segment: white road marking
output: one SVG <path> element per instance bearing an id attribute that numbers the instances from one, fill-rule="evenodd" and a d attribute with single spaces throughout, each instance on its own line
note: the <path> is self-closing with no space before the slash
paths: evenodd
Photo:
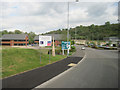
<path id="1" fill-rule="evenodd" d="M 78 64 L 71 63 L 67 65 L 70 66 L 72 67 L 77 65 Z"/>

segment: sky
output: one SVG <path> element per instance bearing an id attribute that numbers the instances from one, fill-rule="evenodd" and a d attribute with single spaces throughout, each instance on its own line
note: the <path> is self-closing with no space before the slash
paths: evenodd
<path id="1" fill-rule="evenodd" d="M 20 30 L 24 32 L 29 32 L 31 31 L 37 33 L 35 34 L 39 34 L 55 30 L 61 29 L 68 28 L 68 2 L 64 1 L 65 0 L 57 2 L 55 0 L 51 1 L 47 0 L 43 2 L 42 0 L 41 1 L 35 0 L 30 1 L 24 0 L 19 1 L 11 0 L 1 0 L 0 7 L 0 12 L 1 12 L 0 16 L 0 20 L 1 24 L 0 26 L 1 30 L 7 30 L 9 31 Z M 86 0 L 83 2 L 83 0 L 78 3 L 74 2 L 72 1 L 74 0 L 69 0 L 69 28 L 72 28 L 78 26 L 83 25 L 87 26 L 92 24 L 99 25 L 103 25 L 105 22 L 110 21 L 110 23 L 117 23 L 118 17 L 118 0 L 97 0 L 99 1 L 94 0 L 90 1 Z"/>

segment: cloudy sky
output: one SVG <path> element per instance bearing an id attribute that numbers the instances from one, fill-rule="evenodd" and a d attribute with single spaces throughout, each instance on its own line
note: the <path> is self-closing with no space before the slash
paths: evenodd
<path id="1" fill-rule="evenodd" d="M 1 1 L 0 9 L 1 11 L 0 17 L 1 27 L 0 25 L 1 30 L 7 30 L 9 31 L 20 30 L 24 32 L 28 32 L 32 31 L 36 33 L 37 34 L 39 34 L 47 32 L 54 30 L 60 29 L 67 28 L 68 12 L 68 3 L 66 2 L 41 2 L 36 1 L 28 2 L 30 1 L 22 2 L 23 1 L 18 2 L 12 1 L 14 2 L 9 2 L 9 0 L 5 1 L 7 2 L 3 1 L 5 2 Z M 103 2 L 104 0 L 102 2 L 98 1 L 97 2 L 93 0 L 93 2 L 91 1 L 92 2 L 86 0 L 86 2 L 81 2 L 77 3 L 70 1 L 69 6 L 69 27 L 73 27 L 81 25 L 89 25 L 93 24 L 98 25 L 104 24 L 106 21 L 110 21 L 112 23 L 117 23 L 118 15 L 118 1 L 116 0 L 109 1 Z"/>

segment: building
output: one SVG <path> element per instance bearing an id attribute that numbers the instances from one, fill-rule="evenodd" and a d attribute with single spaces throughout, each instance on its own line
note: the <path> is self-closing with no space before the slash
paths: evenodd
<path id="1" fill-rule="evenodd" d="M 115 46 L 116 47 L 118 43 L 118 42 L 120 39 L 117 37 L 106 37 L 102 39 L 105 41 L 107 42 L 105 43 L 111 43 L 111 46 Z"/>
<path id="2" fill-rule="evenodd" d="M 86 40 L 74 40 L 76 44 L 86 45 L 84 44 L 86 44 Z"/>
<path id="3" fill-rule="evenodd" d="M 117 37 L 106 37 L 102 39 L 105 41 L 118 41 L 120 39 Z"/>
<path id="4" fill-rule="evenodd" d="M 54 37 L 55 46 L 61 45 L 61 41 L 65 41 L 66 39 L 66 35 L 60 34 L 47 34 L 42 36 L 53 36 L 51 37 L 55 36 Z M 35 36 L 34 40 L 34 44 L 39 44 L 39 36 Z M 53 39 L 53 38 L 52 37 L 52 39 Z"/>
<path id="5" fill-rule="evenodd" d="M 2 45 L 15 46 L 27 46 L 29 42 L 28 39 L 28 35 L 24 34 L 4 34 L 2 37 L 1 45 L 2 43 Z"/>

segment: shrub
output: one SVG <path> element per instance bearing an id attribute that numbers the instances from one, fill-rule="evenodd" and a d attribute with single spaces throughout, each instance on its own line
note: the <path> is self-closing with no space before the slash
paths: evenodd
<path id="1" fill-rule="evenodd" d="M 60 49 L 56 49 L 58 50 L 55 50 L 55 54 L 57 55 L 61 55 L 62 51 Z M 52 54 L 52 50 L 50 50 L 49 49 L 48 54 Z"/>
<path id="2" fill-rule="evenodd" d="M 73 41 L 71 41 L 71 45 L 74 45 L 76 43 Z"/>
<path id="3" fill-rule="evenodd" d="M 75 46 L 71 46 L 70 52 L 75 52 L 76 51 L 76 47 Z"/>

